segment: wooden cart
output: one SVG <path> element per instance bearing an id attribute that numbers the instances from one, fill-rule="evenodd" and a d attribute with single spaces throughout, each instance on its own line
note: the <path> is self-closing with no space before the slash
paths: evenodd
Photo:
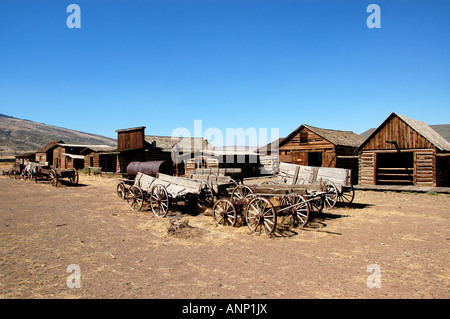
<path id="1" fill-rule="evenodd" d="M 218 200 L 213 207 L 213 218 L 218 225 L 222 225 L 235 226 L 239 217 L 246 223 L 249 229 L 253 232 L 263 232 L 269 234 L 275 230 L 278 217 L 282 217 L 283 224 L 302 227 L 307 224 L 314 206 L 323 206 L 324 197 L 326 193 L 325 185 L 298 185 L 274 184 L 272 185 L 238 185 L 230 191 L 230 197 L 225 197 Z M 273 197 L 279 198 L 279 205 L 275 206 L 273 203 Z"/>
<path id="2" fill-rule="evenodd" d="M 141 210 L 144 206 L 149 205 L 155 216 L 160 217 L 165 217 L 172 206 L 181 203 L 190 206 L 196 205 L 199 207 L 212 207 L 214 200 L 214 194 L 209 184 L 202 181 L 191 180 L 187 178 L 171 176 L 163 174 L 157 174 L 157 178 L 142 173 L 138 173 L 135 178 L 131 187 L 127 187 L 127 182 L 123 180 L 118 184 L 118 194 L 120 198 L 119 190 L 127 201 L 129 206 L 133 210 Z"/>
<path id="3" fill-rule="evenodd" d="M 50 181 L 51 186 L 57 187 L 59 182 L 63 179 L 67 180 L 73 185 L 77 185 L 79 181 L 79 175 L 77 169 L 64 169 L 54 168 L 50 166 L 38 166 L 35 174 L 34 179 L 36 183 L 40 180 L 46 180 Z"/>

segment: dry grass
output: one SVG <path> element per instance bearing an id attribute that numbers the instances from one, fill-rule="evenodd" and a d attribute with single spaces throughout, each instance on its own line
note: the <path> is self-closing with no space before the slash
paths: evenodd
<path id="1" fill-rule="evenodd" d="M 130 211 L 126 203 L 115 196 L 116 179 L 81 175 L 79 187 L 64 185 L 54 189 L 44 182 L 36 184 L 0 177 L 1 192 L 0 237 L 0 298 L 344 298 L 448 298 L 450 281 L 448 265 L 448 211 L 450 195 L 404 194 L 372 192 L 357 192 L 354 208 L 337 208 L 314 218 L 305 229 L 292 229 L 275 233 L 272 237 L 250 233 L 247 227 L 218 227 L 208 212 L 199 215 L 183 214 L 182 219 L 189 219 L 190 228 L 181 229 L 173 235 L 168 234 L 168 218 L 157 218 L 149 211 L 140 212 Z M 79 264 L 82 274 L 82 288 L 70 290 L 66 285 L 68 264 Z M 381 267 L 382 285 L 380 289 L 367 289 L 367 266 L 375 263 Z"/>

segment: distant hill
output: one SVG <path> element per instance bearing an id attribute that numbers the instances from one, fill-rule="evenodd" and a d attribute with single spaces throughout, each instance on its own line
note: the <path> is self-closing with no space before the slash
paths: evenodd
<path id="1" fill-rule="evenodd" d="M 117 141 L 111 138 L 102 136 L 54 126 L 16 118 L 6 115 L 0 113 L 0 146 L 2 158 L 11 157 L 18 154 L 26 152 L 33 152 L 40 148 L 49 142 L 62 140 L 66 143 L 95 145 L 96 144 L 107 145 L 117 147 Z"/>

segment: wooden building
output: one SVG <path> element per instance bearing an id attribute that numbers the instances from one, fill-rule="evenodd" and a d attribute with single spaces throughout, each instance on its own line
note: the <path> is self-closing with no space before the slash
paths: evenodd
<path id="1" fill-rule="evenodd" d="M 443 137 L 424 122 L 418 121 L 393 112 L 358 148 L 359 158 L 359 185 L 398 185 L 433 186 L 450 186 L 449 180 L 450 142 Z"/>
<path id="2" fill-rule="evenodd" d="M 247 151 L 219 150 L 207 150 L 195 156 L 184 159 L 186 175 L 190 175 L 192 170 L 207 168 L 205 169 L 239 169 L 241 173 L 242 177 L 260 176 L 260 157 L 258 153 Z"/>
<path id="3" fill-rule="evenodd" d="M 57 143 L 53 148 L 53 156 L 52 165 L 56 168 L 68 169 L 70 168 L 81 169 L 85 167 L 85 155 L 86 150 L 100 150 L 113 149 L 106 145 L 91 145 L 73 144 Z"/>
<path id="4" fill-rule="evenodd" d="M 356 184 L 358 180 L 358 157 L 355 151 L 365 139 L 359 135 L 350 131 L 342 131 L 319 128 L 307 125 L 301 125 L 283 140 L 279 144 L 279 161 L 301 165 L 321 167 L 344 168 L 352 170 L 352 183 Z"/>
<path id="5" fill-rule="evenodd" d="M 35 152 L 26 152 L 28 153 L 23 153 L 15 156 L 17 162 L 24 165 L 28 162 L 34 162 L 35 160 Z"/>
<path id="6" fill-rule="evenodd" d="M 116 157 L 116 168 L 115 172 L 126 174 L 126 170 L 129 163 L 136 161 L 144 162 L 149 161 L 173 160 L 172 157 L 174 150 L 178 150 L 178 156 L 193 157 L 195 153 L 200 152 L 205 149 L 212 149 L 213 147 L 204 138 L 186 138 L 167 136 L 157 136 L 145 135 L 145 126 L 126 129 L 117 130 L 118 136 L 118 145 L 117 149 L 107 152 L 93 152 L 86 154 L 85 160 L 95 165 L 97 162 L 100 167 L 103 167 L 103 160 L 109 158 L 112 163 L 112 157 Z M 181 160 L 179 167 L 174 163 L 178 170 L 184 172 L 184 164 Z"/>
<path id="7" fill-rule="evenodd" d="M 36 162 L 49 165 L 53 165 L 53 151 L 58 145 L 59 144 L 64 144 L 64 142 L 62 141 L 53 141 L 55 142 L 50 142 L 35 152 L 35 162 Z"/>

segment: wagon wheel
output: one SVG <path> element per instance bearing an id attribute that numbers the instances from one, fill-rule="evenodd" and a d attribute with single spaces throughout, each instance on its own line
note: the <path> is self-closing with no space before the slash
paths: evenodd
<path id="1" fill-rule="evenodd" d="M 27 177 L 29 181 L 32 181 L 34 178 L 35 174 L 36 173 L 32 171 L 34 170 L 29 170 L 31 171 L 28 171 Z"/>
<path id="2" fill-rule="evenodd" d="M 57 172 L 53 169 L 52 168 L 49 174 L 49 177 L 51 186 L 56 187 L 57 187 L 58 181 L 58 177 Z"/>
<path id="3" fill-rule="evenodd" d="M 161 217 L 161 218 L 165 217 L 168 212 L 169 204 L 169 199 L 168 194 L 166 188 L 162 185 L 155 185 L 152 189 L 150 198 L 151 208 L 156 217 Z"/>
<path id="4" fill-rule="evenodd" d="M 199 196 L 197 200 L 197 205 L 200 207 L 205 207 L 212 208 L 214 204 L 214 192 L 211 186 L 207 183 L 206 182 L 202 182 L 200 195 Z"/>
<path id="5" fill-rule="evenodd" d="M 140 188 L 136 186 L 132 186 L 128 191 L 127 202 L 129 206 L 132 210 L 137 211 L 141 210 L 141 209 L 143 205 L 144 199 L 142 190 Z"/>
<path id="6" fill-rule="evenodd" d="M 277 216 L 275 209 L 271 202 L 267 199 L 263 197 L 255 197 L 251 199 L 246 208 L 245 216 L 247 225 L 252 232 L 256 232 L 259 230 L 260 234 L 263 230 L 265 234 L 269 234 L 273 232 L 276 228 Z"/>
<path id="7" fill-rule="evenodd" d="M 338 200 L 345 205 L 350 204 L 352 203 L 355 195 L 355 191 L 353 187 L 353 185 L 349 186 L 351 187 L 343 187 L 343 191 L 340 193 L 339 194 Z"/>
<path id="8" fill-rule="evenodd" d="M 117 186 L 117 196 L 121 199 L 125 199 L 127 196 L 127 192 L 128 192 L 124 182 L 120 182 Z"/>
<path id="9" fill-rule="evenodd" d="M 311 210 L 311 213 L 317 214 L 322 212 L 322 211 L 324 207 L 325 200 L 324 196 L 314 196 L 309 202 Z"/>
<path id="10" fill-rule="evenodd" d="M 77 170 L 76 169 L 72 169 L 74 170 L 73 176 L 70 177 L 70 179 L 71 183 L 77 185 L 79 181 L 79 175 Z"/>
<path id="11" fill-rule="evenodd" d="M 311 208 L 309 203 L 304 196 L 297 193 L 291 193 L 282 197 L 280 204 L 280 208 L 285 210 L 283 211 L 285 216 L 284 215 L 283 224 L 286 226 L 298 226 L 302 227 L 306 225 L 309 219 Z"/>
<path id="12" fill-rule="evenodd" d="M 235 204 L 246 204 L 249 198 L 253 193 L 252 189 L 248 186 L 241 184 L 234 188 L 231 194 L 231 201 Z"/>
<path id="13" fill-rule="evenodd" d="M 213 217 L 217 225 L 224 226 L 235 226 L 237 219 L 237 212 L 233 204 L 230 200 L 225 198 L 220 198 L 215 204 L 213 208 Z"/>
<path id="14" fill-rule="evenodd" d="M 338 199 L 338 195 L 339 193 L 335 184 L 330 181 L 325 181 L 326 193 L 324 199 L 325 208 L 326 207 L 331 209 L 335 206 Z"/>

